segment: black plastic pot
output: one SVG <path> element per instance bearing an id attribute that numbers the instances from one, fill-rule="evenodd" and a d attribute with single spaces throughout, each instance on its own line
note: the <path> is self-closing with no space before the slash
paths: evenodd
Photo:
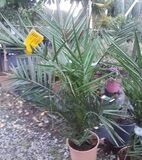
<path id="1" fill-rule="evenodd" d="M 101 126 L 96 129 L 94 127 L 93 132 L 95 132 L 101 140 L 102 137 L 103 138 L 104 138 L 108 141 L 112 143 L 113 141 L 111 137 L 105 127 L 106 126 L 101 125 L 103 126 Z"/>
<path id="2" fill-rule="evenodd" d="M 119 124 L 119 126 L 124 130 L 122 130 L 119 128 L 118 127 L 114 127 L 115 132 L 122 138 L 124 142 L 123 142 L 117 138 L 115 138 L 117 143 L 117 144 L 115 143 L 106 129 L 105 126 L 101 125 L 103 126 L 98 127 L 98 129 L 95 129 L 94 127 L 93 131 L 97 134 L 100 139 L 103 138 L 104 138 L 108 141 L 114 146 L 117 146 L 118 143 L 119 147 L 121 147 L 127 145 L 130 138 L 131 133 L 133 132 L 135 127 L 135 123 L 130 123 L 132 124 Z"/>
<path id="3" fill-rule="evenodd" d="M 119 124 L 119 126 L 123 129 L 117 128 L 119 127 L 114 127 L 115 132 L 121 137 L 124 142 L 120 142 L 122 141 L 117 138 L 116 139 L 117 142 L 119 146 L 122 146 L 127 145 L 130 138 L 130 136 L 132 133 L 133 131 L 134 133 L 135 123 L 130 123 L 132 124 Z M 114 144 L 115 146 L 115 143 Z"/>

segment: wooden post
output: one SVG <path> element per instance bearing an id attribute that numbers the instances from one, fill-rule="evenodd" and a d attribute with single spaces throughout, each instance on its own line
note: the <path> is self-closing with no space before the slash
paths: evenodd
<path id="1" fill-rule="evenodd" d="M 3 49 L 4 57 L 4 64 L 3 62 L 4 68 L 4 72 L 7 72 L 8 70 L 8 65 L 7 54 L 6 45 L 3 45 Z"/>

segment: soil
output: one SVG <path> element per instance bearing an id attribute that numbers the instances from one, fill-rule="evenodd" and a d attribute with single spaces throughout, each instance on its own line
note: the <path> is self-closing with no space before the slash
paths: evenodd
<path id="1" fill-rule="evenodd" d="M 69 143 L 72 148 L 79 151 L 87 151 L 93 148 L 94 147 L 96 146 L 88 143 L 89 142 L 84 142 L 81 146 L 77 146 L 77 145 L 70 141 Z"/>

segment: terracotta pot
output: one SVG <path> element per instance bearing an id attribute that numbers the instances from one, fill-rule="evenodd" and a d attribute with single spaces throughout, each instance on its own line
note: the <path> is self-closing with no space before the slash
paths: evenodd
<path id="1" fill-rule="evenodd" d="M 119 82 L 116 80 L 112 78 L 109 78 L 106 82 L 105 86 L 105 90 L 110 93 L 117 93 L 121 90 L 121 86 Z"/>
<path id="2" fill-rule="evenodd" d="M 97 139 L 97 143 L 95 147 L 89 150 L 85 151 L 79 151 L 71 147 L 69 143 L 69 139 L 67 139 L 67 144 L 69 147 L 70 152 L 71 160 L 96 160 L 97 158 L 97 150 L 99 143 L 99 139 L 97 135 L 95 134 L 94 134 Z"/>
<path id="3" fill-rule="evenodd" d="M 123 148 L 118 152 L 117 159 L 118 160 L 130 160 L 130 157 L 127 156 L 128 147 L 127 146 Z"/>

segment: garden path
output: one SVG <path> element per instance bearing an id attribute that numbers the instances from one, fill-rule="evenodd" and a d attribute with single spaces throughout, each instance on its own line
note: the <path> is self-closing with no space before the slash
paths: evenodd
<path id="1" fill-rule="evenodd" d="M 27 102 L 11 94 L 6 90 L 4 89 L 8 88 L 8 84 L 6 82 L 7 76 L 0 76 L 0 82 L 2 87 L 0 89 L 0 160 L 67 160 L 68 154 L 65 144 L 65 139 L 62 133 L 64 126 L 62 120 L 58 117 L 54 115 L 48 114 L 48 112 L 43 109 L 36 108 L 33 104 Z"/>

